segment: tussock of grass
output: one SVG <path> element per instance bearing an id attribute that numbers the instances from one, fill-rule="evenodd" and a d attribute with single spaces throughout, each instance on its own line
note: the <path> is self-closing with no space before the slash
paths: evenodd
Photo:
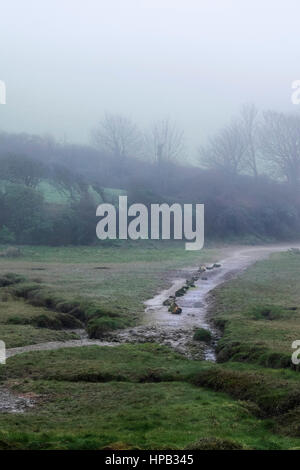
<path id="1" fill-rule="evenodd" d="M 232 342 L 221 340 L 217 347 L 217 358 L 219 363 L 223 363 L 230 360 L 235 361 L 256 363 L 263 366 L 280 369 L 281 368 L 289 368 L 293 370 L 300 370 L 299 366 L 292 363 L 290 354 L 284 354 L 280 352 L 274 352 L 259 344 L 252 344 L 246 343 L 246 344 L 235 341 Z"/>
<path id="2" fill-rule="evenodd" d="M 197 385 L 211 388 L 216 391 L 222 391 L 237 399 L 242 400 L 250 401 L 256 404 L 260 408 L 256 410 L 263 416 L 275 416 L 283 413 L 300 405 L 300 392 L 299 381 L 295 380 L 288 381 L 277 375 L 275 377 L 265 374 L 263 370 L 242 371 L 226 369 L 220 367 L 216 367 L 207 370 L 201 371 L 193 377 L 192 382 Z"/>
<path id="3" fill-rule="evenodd" d="M 120 318 L 112 318 L 108 316 L 102 316 L 99 318 L 94 318 L 89 321 L 87 325 L 87 331 L 90 338 L 101 338 L 110 331 L 115 330 L 126 327 L 126 321 Z"/>
<path id="4" fill-rule="evenodd" d="M 29 282 L 24 281 L 16 286 L 14 285 L 10 287 L 10 294 L 17 298 L 22 298 L 35 307 L 41 307 L 51 310 L 52 314 L 44 314 L 30 318 L 23 318 L 19 316 L 14 316 L 9 319 L 9 324 L 30 324 L 40 328 L 58 329 L 69 328 L 82 328 L 85 324 L 90 338 L 100 338 L 106 333 L 112 330 L 123 328 L 130 324 L 129 319 L 120 316 L 119 312 L 111 311 L 102 307 L 91 301 L 84 300 L 78 301 L 70 301 L 64 300 L 57 296 L 49 289 L 39 283 Z"/>
<path id="5" fill-rule="evenodd" d="M 16 284 L 21 282 L 24 281 L 24 277 L 14 273 L 7 273 L 1 276 L 0 277 L 0 287 L 4 287 Z"/>
<path id="6" fill-rule="evenodd" d="M 38 328 L 45 328 L 57 330 L 65 329 L 69 329 L 82 328 L 83 326 L 81 322 L 72 316 L 67 314 L 60 313 L 56 314 L 51 314 L 53 315 L 45 314 L 37 315 L 33 317 L 28 317 L 14 316 L 8 319 L 7 323 L 17 325 L 32 325 Z"/>
<path id="7" fill-rule="evenodd" d="M 212 337 L 211 333 L 209 330 L 202 328 L 198 328 L 195 332 L 193 336 L 193 339 L 197 341 L 202 341 L 208 343 L 211 341 Z"/>
<path id="8" fill-rule="evenodd" d="M 18 298 L 22 298 L 27 299 L 31 296 L 33 295 L 33 293 L 38 291 L 41 289 L 41 285 L 39 283 L 31 282 L 22 282 L 22 283 L 18 285 L 11 288 L 10 289 L 10 293 L 14 296 Z"/>

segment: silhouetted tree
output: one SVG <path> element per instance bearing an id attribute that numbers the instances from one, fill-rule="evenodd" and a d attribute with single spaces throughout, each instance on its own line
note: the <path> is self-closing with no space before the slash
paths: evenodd
<path id="1" fill-rule="evenodd" d="M 279 112 L 269 111 L 264 113 L 264 121 L 260 133 L 260 144 L 263 157 L 268 167 L 276 172 L 277 176 L 285 177 L 289 183 L 291 187 L 295 189 L 299 188 L 300 176 L 300 116 L 295 114 L 286 114 Z"/>
<path id="2" fill-rule="evenodd" d="M 137 157 L 142 153 L 143 143 L 142 135 L 137 126 L 127 117 L 117 114 L 106 113 L 99 125 L 92 133 L 92 139 L 95 145 L 101 149 L 105 149 L 107 152 L 118 160 L 122 160 L 127 157 Z"/>
<path id="3" fill-rule="evenodd" d="M 258 167 L 257 163 L 258 151 L 258 111 L 254 104 L 246 104 L 242 106 L 240 114 L 240 123 L 245 140 L 246 149 L 245 154 L 245 161 L 250 170 L 255 178 L 259 177 L 258 176 Z"/>
<path id="4" fill-rule="evenodd" d="M 247 167 L 246 156 L 247 144 L 245 138 L 244 132 L 239 122 L 233 121 L 231 124 L 224 128 L 215 136 L 210 139 L 206 147 L 201 147 L 199 151 L 200 157 L 200 161 L 205 167 L 218 170 L 230 175 L 237 175 L 243 171 Z"/>
<path id="5" fill-rule="evenodd" d="M 184 139 L 184 132 L 178 128 L 176 123 L 168 119 L 163 119 L 165 120 L 156 121 L 152 126 L 149 132 L 145 134 L 146 152 L 150 157 L 151 159 L 159 164 L 166 163 L 179 159 L 186 156 L 186 149 Z"/>

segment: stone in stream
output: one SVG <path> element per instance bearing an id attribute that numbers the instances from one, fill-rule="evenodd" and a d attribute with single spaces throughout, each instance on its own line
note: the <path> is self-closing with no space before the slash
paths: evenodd
<path id="1" fill-rule="evenodd" d="M 187 289 L 193 287 L 195 287 L 194 280 L 193 278 L 189 280 L 186 280 L 186 287 Z"/>
<path id="2" fill-rule="evenodd" d="M 172 314 L 181 314 L 182 313 L 182 309 L 180 307 L 176 306 L 176 307 L 172 312 Z"/>
<path id="3" fill-rule="evenodd" d="M 181 314 L 182 312 L 182 310 L 175 302 L 170 305 L 169 310 L 172 314 Z"/>
<path id="4" fill-rule="evenodd" d="M 175 296 L 169 296 L 168 298 L 163 301 L 163 305 L 165 306 L 169 306 L 173 303 L 175 302 Z"/>
<path id="5" fill-rule="evenodd" d="M 175 292 L 175 296 L 177 297 L 182 296 L 186 293 L 187 288 L 188 287 L 184 286 L 183 287 L 179 289 Z"/>

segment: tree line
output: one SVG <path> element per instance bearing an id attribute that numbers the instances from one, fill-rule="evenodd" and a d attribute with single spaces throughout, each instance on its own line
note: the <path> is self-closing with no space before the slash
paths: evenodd
<path id="1" fill-rule="evenodd" d="M 91 187 L 104 202 L 106 195 L 105 188 L 118 188 L 126 191 L 130 203 L 138 202 L 147 205 L 154 203 L 205 203 L 206 239 L 245 239 L 250 241 L 298 239 L 300 221 L 299 168 L 300 116 L 273 111 L 260 112 L 252 105 L 245 105 L 238 116 L 214 135 L 198 151 L 198 162 L 192 165 L 185 162 L 187 153 L 183 131 L 172 121 L 168 119 L 155 122 L 147 132 L 141 131 L 133 121 L 124 116 L 106 113 L 92 133 L 91 145 L 76 145 L 65 142 L 61 143 L 48 136 L 0 133 L 0 242 L 12 243 L 67 244 L 86 244 L 97 243 L 95 232 L 96 220 L 95 214 L 96 202 L 91 196 Z M 47 202 L 40 188 L 41 181 L 49 181 L 60 192 L 68 192 L 70 197 L 68 202 L 62 205 Z"/>
<path id="2" fill-rule="evenodd" d="M 254 105 L 244 105 L 241 110 L 240 115 L 218 132 L 215 136 L 211 137 L 207 145 L 202 147 L 199 152 L 201 161 L 206 167 L 219 169 L 226 174 L 233 175 L 251 173 L 256 179 L 260 172 L 268 174 L 274 178 L 285 179 L 295 190 L 299 188 L 300 172 L 300 115 L 271 111 L 260 113 Z"/>
<path id="3" fill-rule="evenodd" d="M 266 174 L 275 179 L 285 179 L 295 190 L 299 186 L 300 172 L 300 114 L 271 111 L 259 112 L 254 104 L 244 104 L 238 116 L 208 139 L 207 143 L 199 148 L 198 155 L 199 166 L 220 171 L 229 177 L 241 174 L 251 174 L 256 178 L 261 174 Z M 187 154 L 184 133 L 175 123 L 168 119 L 155 122 L 148 131 L 142 131 L 128 118 L 122 115 L 106 113 L 104 117 L 92 134 L 92 141 L 95 146 L 120 162 L 130 157 L 147 159 L 160 165 L 172 162 L 183 162 Z"/>

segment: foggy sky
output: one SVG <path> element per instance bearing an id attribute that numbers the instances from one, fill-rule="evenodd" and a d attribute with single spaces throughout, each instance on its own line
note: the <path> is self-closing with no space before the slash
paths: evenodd
<path id="1" fill-rule="evenodd" d="M 205 141 L 208 135 L 227 122 L 244 102 L 253 102 L 260 108 L 269 108 L 300 112 L 300 107 L 291 104 L 291 82 L 300 78 L 299 20 L 300 16 L 300 5 L 298 0 L 32 0 L 1 0 L 0 57 L 0 79 L 7 83 L 7 105 L 0 105 L 0 129 L 13 132 L 50 133 L 62 141 L 89 142 L 90 132 L 105 111 L 127 114 L 142 127 L 150 124 L 155 118 L 172 117 L 185 131 L 191 155 L 195 154 L 197 146 Z"/>

